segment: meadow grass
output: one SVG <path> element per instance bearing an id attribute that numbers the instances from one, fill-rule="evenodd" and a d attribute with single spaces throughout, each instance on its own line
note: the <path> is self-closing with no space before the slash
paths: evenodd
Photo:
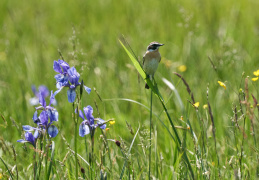
<path id="1" fill-rule="evenodd" d="M 195 179 L 257 179 L 259 175 L 258 158 L 258 81 L 253 81 L 253 72 L 259 69 L 258 61 L 259 37 L 259 14 L 257 1 L 233 0 L 219 1 L 191 0 L 175 1 L 138 1 L 134 0 L 116 1 L 109 0 L 87 1 L 31 1 L 1 0 L 0 5 L 0 156 L 0 179 L 32 179 L 36 176 L 40 179 L 54 178 L 59 179 L 75 179 L 76 165 L 78 163 L 78 177 L 86 179 L 147 179 L 150 171 L 152 179 L 192 179 L 186 159 L 190 162 Z M 41 151 L 35 150 L 29 145 L 15 142 L 23 137 L 22 125 L 34 125 L 32 118 L 35 108 L 28 102 L 33 95 L 31 85 L 46 85 L 49 90 L 56 90 L 54 75 L 58 74 L 53 69 L 53 60 L 62 59 L 76 67 L 86 85 L 92 89 L 91 94 L 84 93 L 80 105 L 81 109 L 90 104 L 94 109 L 94 117 L 99 117 L 105 120 L 115 119 L 115 124 L 107 123 L 108 130 L 95 129 L 94 142 L 90 135 L 83 137 L 77 137 L 77 153 L 75 151 L 75 127 L 72 104 L 67 101 L 66 91 L 62 91 L 55 97 L 58 103 L 55 107 L 59 113 L 59 121 L 55 124 L 60 132 L 54 139 L 54 150 L 49 150 L 47 160 Z M 118 41 L 124 35 L 140 62 L 148 44 L 154 40 L 165 44 L 160 50 L 162 60 L 155 75 L 155 79 L 160 93 L 163 98 L 167 113 L 158 97 L 153 94 L 152 105 L 151 149 L 151 170 L 149 171 L 150 125 L 150 91 L 144 88 L 145 84 L 126 52 Z M 36 168 L 43 169 L 35 176 L 35 159 L 45 158 Z M 178 145 L 174 127 L 179 135 L 181 146 Z M 91 164 L 89 163 L 92 147 L 94 151 Z M 226 89 L 219 85 L 218 80 L 226 84 Z M 172 120 L 174 128 L 170 122 L 168 116 Z M 83 121 L 79 118 L 78 126 Z M 75 162 L 75 157 L 78 152 L 78 157 Z"/>

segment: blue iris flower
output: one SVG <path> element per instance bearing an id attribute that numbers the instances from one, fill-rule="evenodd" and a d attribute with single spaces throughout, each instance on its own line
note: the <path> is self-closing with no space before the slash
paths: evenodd
<path id="1" fill-rule="evenodd" d="M 83 120 L 79 127 L 79 135 L 82 137 L 90 133 L 92 134 L 97 127 L 102 128 L 100 129 L 104 129 L 106 128 L 106 124 L 104 120 L 99 118 L 95 119 L 93 115 L 92 116 L 93 110 L 93 109 L 89 104 L 88 106 L 83 108 L 84 112 L 84 115 L 83 113 L 80 109 L 79 111 L 79 115 Z M 95 125 L 94 121 L 98 121 L 97 122 Z M 76 108 L 76 112 L 77 114 L 77 110 Z"/>
<path id="2" fill-rule="evenodd" d="M 62 89 L 63 87 L 67 87 L 69 88 L 67 92 L 68 100 L 71 104 L 72 103 L 75 101 L 76 95 L 76 87 L 80 85 L 81 83 L 79 82 L 80 74 L 76 71 L 75 67 L 71 67 L 66 62 L 62 60 L 57 60 L 59 61 L 54 61 L 53 68 L 55 71 L 59 73 L 60 74 L 55 75 L 56 82 L 56 86 L 58 90 L 53 94 L 55 94 L 59 93 Z M 84 86 L 84 88 L 88 94 L 91 92 L 91 89 L 86 86 Z"/>
<path id="3" fill-rule="evenodd" d="M 33 116 L 33 120 L 37 125 L 43 129 L 47 129 L 48 134 L 52 137 L 52 138 L 57 136 L 58 132 L 58 128 L 51 124 L 55 121 L 58 121 L 58 114 L 57 110 L 53 107 L 51 105 L 55 100 L 55 95 L 51 90 L 50 102 L 48 106 L 47 105 L 45 99 L 40 91 L 39 100 L 39 104 L 40 102 L 41 106 L 37 107 L 35 112 Z M 42 110 L 42 111 L 38 117 L 38 110 Z"/>
<path id="4" fill-rule="evenodd" d="M 31 127 L 32 126 L 26 125 L 22 127 L 24 128 L 23 129 L 25 132 L 25 139 L 21 139 L 16 141 L 22 143 L 27 143 L 32 144 L 35 148 L 36 144 L 36 141 L 39 136 L 39 129 Z M 34 133 L 31 132 L 35 131 L 34 132 Z"/>
<path id="5" fill-rule="evenodd" d="M 37 91 L 36 87 L 33 85 L 32 84 L 31 88 L 33 92 L 34 95 L 35 96 L 30 99 L 30 104 L 34 106 L 39 104 L 39 94 L 40 96 L 39 92 L 41 92 L 43 97 L 46 98 L 48 97 L 50 93 L 49 92 L 48 88 L 46 86 L 42 85 L 39 86 Z M 54 100 L 53 105 L 55 105 L 58 103 L 55 101 Z"/>

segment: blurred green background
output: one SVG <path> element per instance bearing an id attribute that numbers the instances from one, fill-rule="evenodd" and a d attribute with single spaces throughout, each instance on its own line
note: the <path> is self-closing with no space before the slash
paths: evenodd
<path id="1" fill-rule="evenodd" d="M 201 129 L 195 111 L 187 100 L 191 100 L 184 85 L 172 72 L 178 72 L 185 78 L 194 94 L 195 101 L 200 102 L 199 112 L 202 119 L 207 119 L 208 136 L 212 136 L 207 110 L 201 107 L 207 103 L 207 88 L 209 88 L 209 99 L 215 120 L 216 130 L 221 161 L 226 162 L 233 152 L 233 133 L 230 129 L 234 105 L 239 106 L 238 94 L 240 88 L 244 89 L 243 77 L 249 76 L 249 86 L 253 95 L 257 98 L 258 82 L 251 82 L 252 72 L 258 69 L 259 27 L 259 2 L 254 0 L 227 1 L 189 0 L 143 1 L 129 0 L 118 1 L 112 0 L 80 1 L 56 0 L 34 1 L 0 0 L 0 112 L 7 122 L 0 120 L 0 137 L 4 142 L 13 144 L 18 154 L 17 161 L 21 162 L 23 158 L 20 154 L 23 150 L 22 145 L 15 142 L 22 136 L 21 125 L 33 125 L 32 116 L 35 110 L 29 103 L 29 99 L 33 96 L 31 85 L 45 85 L 51 90 L 56 91 L 53 66 L 53 61 L 60 59 L 59 50 L 70 65 L 76 67 L 87 86 L 92 88 L 92 94 L 83 96 L 83 106 L 90 105 L 94 107 L 94 116 L 98 116 L 95 101 L 98 107 L 102 119 L 114 118 L 116 122 L 107 133 L 108 138 L 112 139 L 120 137 L 130 144 L 133 137 L 129 132 L 126 124 L 126 120 L 131 126 L 135 132 L 140 125 L 142 130 L 149 129 L 149 111 L 138 105 L 130 102 L 117 100 L 117 98 L 126 98 L 137 101 L 149 107 L 149 91 L 144 89 L 144 80 L 138 80 L 138 75 L 130 60 L 118 41 L 124 35 L 130 44 L 135 53 L 141 61 L 148 44 L 154 40 L 165 44 L 160 50 L 162 57 L 162 61 L 155 76 L 160 90 L 166 102 L 170 113 L 176 125 L 183 125 L 179 120 L 181 116 L 188 117 L 198 137 Z M 59 121 L 56 125 L 69 143 L 73 145 L 73 136 L 72 105 L 67 102 L 66 92 L 62 91 L 56 98 L 58 102 Z M 157 141 L 159 150 L 165 158 L 165 162 L 169 164 L 172 157 L 172 145 L 167 133 L 159 121 L 154 118 L 154 124 L 158 133 Z M 187 110 L 187 115 L 182 114 L 174 94 L 162 80 L 162 76 L 174 83 Z M 66 146 L 60 137 L 56 137 L 58 158 L 64 158 Z M 154 112 L 158 114 L 164 111 L 158 100 L 154 99 Z M 0 154 L 10 165 L 14 162 L 8 158 L 8 152 L 1 150 Z M 218 80 L 226 83 L 226 90 L 219 86 Z M 190 137 L 187 142 L 193 152 L 192 139 Z M 169 126 L 164 114 L 159 118 Z M 185 71 L 178 70 L 181 65 L 187 66 Z M 248 125 L 247 132 L 248 140 L 251 136 Z M 212 138 L 208 148 L 214 148 Z M 209 57 L 217 69 L 213 70 Z M 99 94 L 103 101 L 97 97 L 94 87 Z M 18 130 L 12 121 L 15 121 L 19 128 Z M 29 164 L 31 156 L 27 158 Z M 96 140 L 100 133 L 98 130 Z M 0 168 L 5 169 L 1 163 Z M 251 137 L 250 147 L 253 142 Z M 254 123 L 258 128 L 258 122 Z M 78 141 L 83 143 L 84 139 Z"/>

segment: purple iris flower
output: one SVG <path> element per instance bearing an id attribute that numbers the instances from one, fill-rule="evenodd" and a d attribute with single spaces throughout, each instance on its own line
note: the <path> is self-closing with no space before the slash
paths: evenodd
<path id="1" fill-rule="evenodd" d="M 53 68 L 55 71 L 59 73 L 60 74 L 55 75 L 55 78 L 57 82 L 56 85 L 57 88 L 59 89 L 64 86 L 69 86 L 68 77 L 68 72 L 67 72 L 70 67 L 66 62 L 62 60 L 57 60 L 59 61 L 54 61 Z"/>
<path id="2" fill-rule="evenodd" d="M 93 109 L 89 104 L 88 106 L 83 108 L 84 112 L 84 115 L 83 113 L 80 109 L 79 111 L 79 115 L 83 120 L 79 127 L 79 134 L 82 138 L 83 137 L 88 134 L 94 132 L 94 130 L 98 127 L 102 128 L 100 129 L 104 129 L 106 128 L 106 124 L 104 120 L 99 118 L 95 119 L 94 117 L 92 114 L 93 113 Z M 97 124 L 94 123 L 95 120 L 97 121 Z M 76 112 L 77 114 L 77 110 L 76 108 Z"/>
<path id="3" fill-rule="evenodd" d="M 38 105 L 39 101 L 39 92 L 41 92 L 43 97 L 45 98 L 49 96 L 49 91 L 47 87 L 43 85 L 39 86 L 37 91 L 36 87 L 33 85 L 32 84 L 31 88 L 34 94 L 34 97 L 30 99 L 30 104 L 33 105 Z M 53 104 L 55 104 L 54 102 Z"/>
<path id="4" fill-rule="evenodd" d="M 55 121 L 58 121 L 58 113 L 55 108 L 50 105 L 55 101 L 55 95 L 51 90 L 50 102 L 48 106 L 47 105 L 45 99 L 40 91 L 39 102 L 42 105 L 38 107 L 37 107 L 35 112 L 33 116 L 33 120 L 38 126 L 43 128 L 44 129 L 46 128 L 48 133 L 50 136 L 51 137 L 55 137 L 58 133 L 58 129 L 53 125 L 51 124 Z M 38 117 L 38 110 L 42 110 L 42 111 Z"/>
<path id="5" fill-rule="evenodd" d="M 23 125 L 23 130 L 26 131 L 25 134 L 25 139 L 16 140 L 18 141 L 16 142 L 25 143 L 29 143 L 33 145 L 35 148 L 36 144 L 36 141 L 39 136 L 39 129 L 31 127 L 32 126 L 26 125 L 24 127 Z M 34 131 L 34 134 L 32 134 L 32 131 Z"/>
<path id="6" fill-rule="evenodd" d="M 76 87 L 80 85 L 81 83 L 79 82 L 80 74 L 76 71 L 75 67 L 71 67 L 66 62 L 62 60 L 57 60 L 59 61 L 54 61 L 53 68 L 55 71 L 59 73 L 60 74 L 55 75 L 56 83 L 56 87 L 59 89 L 53 94 L 55 94 L 59 93 L 62 89 L 63 87 L 67 87 L 69 88 L 67 92 L 68 100 L 71 104 L 72 103 L 75 101 L 76 95 Z M 86 86 L 84 86 L 84 89 L 87 91 L 88 95 L 91 91 L 91 89 Z"/>

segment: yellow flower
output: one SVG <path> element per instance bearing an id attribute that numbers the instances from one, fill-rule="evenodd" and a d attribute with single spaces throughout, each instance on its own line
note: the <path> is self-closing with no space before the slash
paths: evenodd
<path id="1" fill-rule="evenodd" d="M 166 64 L 164 65 L 168 68 L 170 68 L 172 64 L 172 61 L 170 60 L 168 60 L 162 57 L 161 63 Z"/>
<path id="2" fill-rule="evenodd" d="M 190 126 L 187 126 L 187 130 L 190 130 Z"/>
<path id="3" fill-rule="evenodd" d="M 183 122 L 184 119 L 182 115 L 180 118 L 180 120 L 182 120 Z"/>
<path id="4" fill-rule="evenodd" d="M 258 77 L 254 77 L 256 78 L 252 78 L 252 81 L 257 81 L 258 79 Z"/>
<path id="5" fill-rule="evenodd" d="M 107 128 L 105 130 L 107 131 L 111 128 Z"/>
<path id="6" fill-rule="evenodd" d="M 215 167 L 215 162 L 214 161 L 211 163 L 213 167 L 214 165 Z"/>
<path id="7" fill-rule="evenodd" d="M 113 120 L 108 122 L 110 123 L 110 125 L 116 124 L 115 123 L 115 121 Z"/>
<path id="8" fill-rule="evenodd" d="M 178 67 L 178 70 L 181 72 L 185 72 L 187 69 L 188 68 L 184 65 L 182 65 Z"/>
<path id="9" fill-rule="evenodd" d="M 256 76 L 259 76 L 259 70 L 255 71 L 252 73 Z"/>
<path id="10" fill-rule="evenodd" d="M 204 106 L 203 104 L 203 109 L 209 108 L 208 107 L 208 105 L 206 103 Z"/>
<path id="11" fill-rule="evenodd" d="M 218 82 L 220 86 L 222 86 L 226 91 L 226 86 L 223 82 L 219 81 Z"/>
<path id="12" fill-rule="evenodd" d="M 0 179 L 4 178 L 3 177 L 1 172 L 0 175 Z"/>
<path id="13" fill-rule="evenodd" d="M 192 105 L 196 108 L 200 107 L 199 106 L 199 102 L 196 102 L 196 103 Z"/>

